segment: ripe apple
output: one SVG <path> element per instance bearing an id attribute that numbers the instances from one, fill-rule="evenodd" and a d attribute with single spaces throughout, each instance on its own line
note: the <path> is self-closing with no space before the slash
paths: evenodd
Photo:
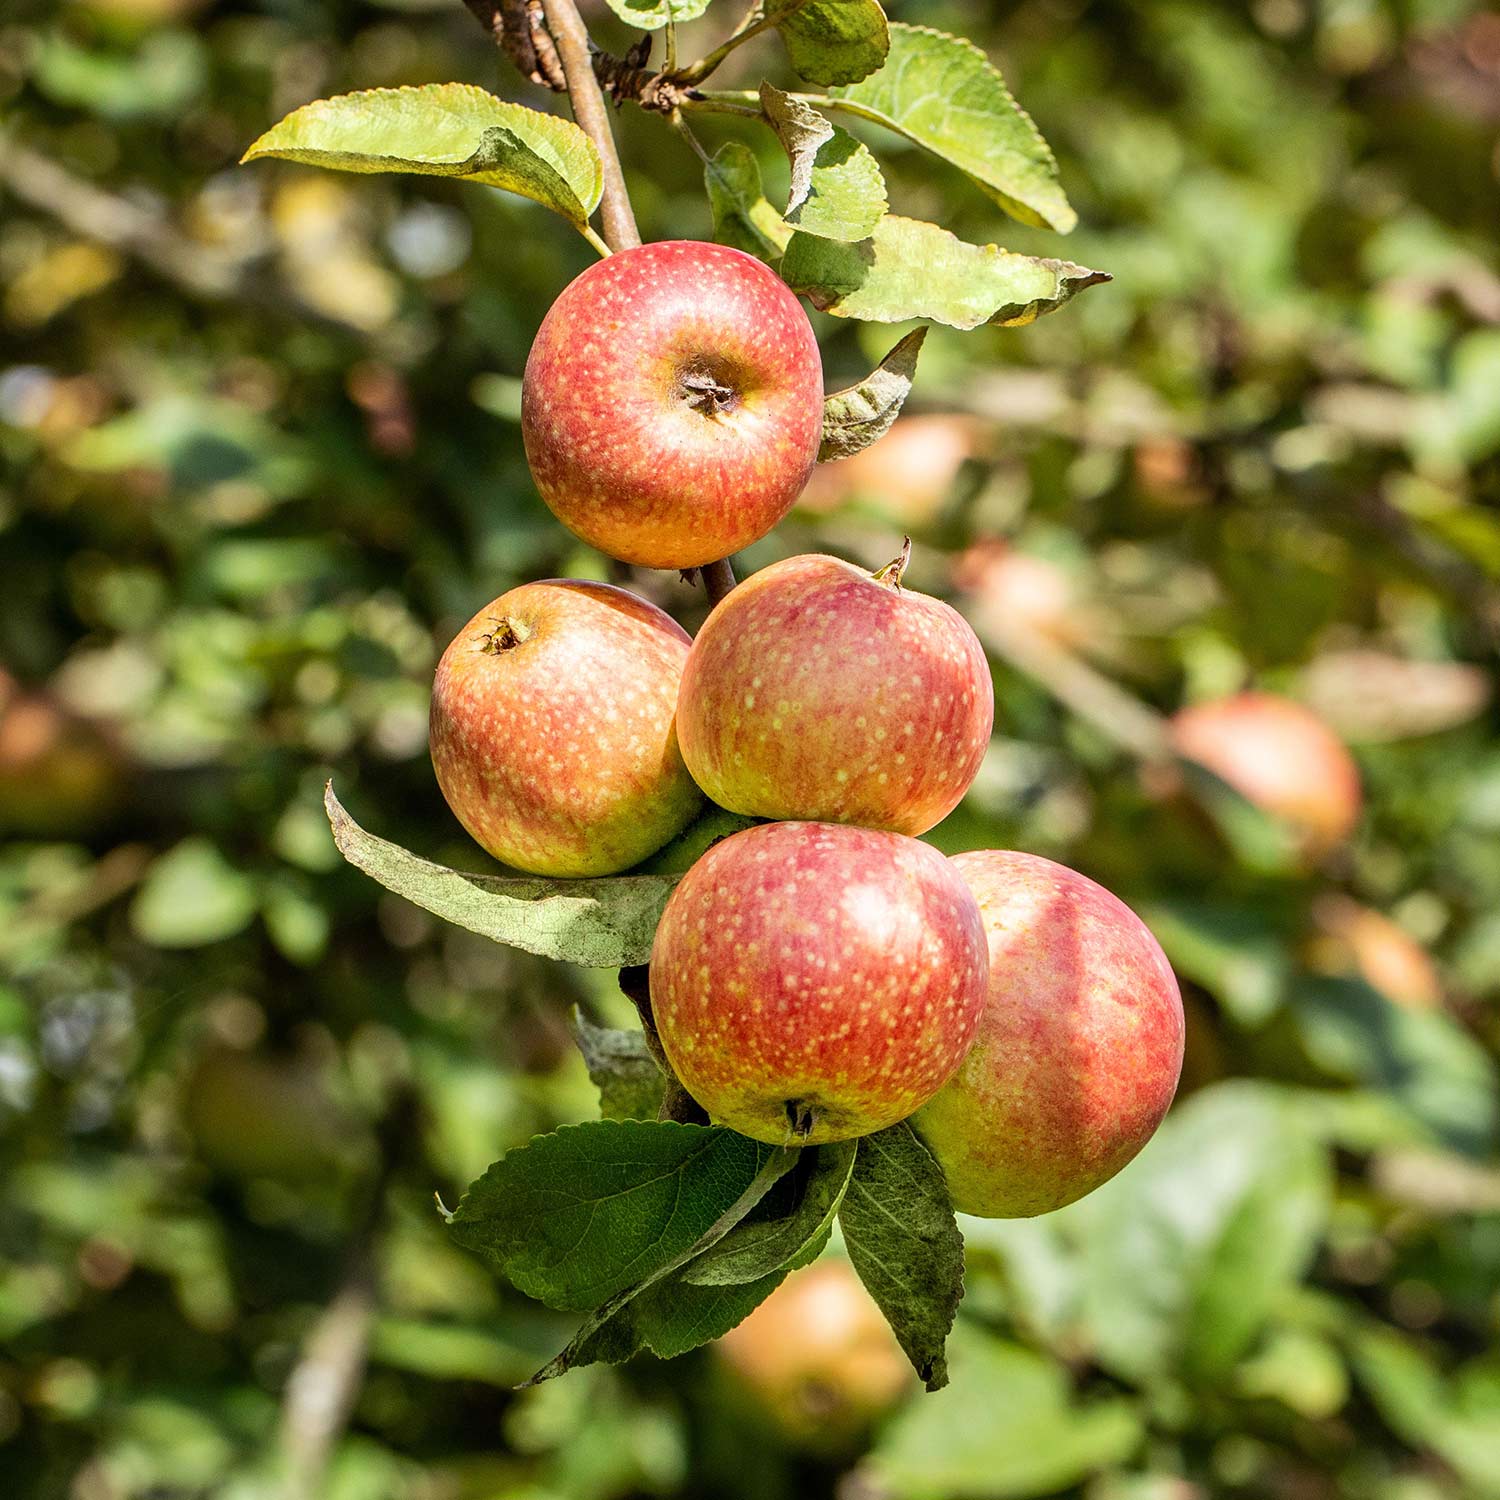
<path id="1" fill-rule="evenodd" d="M 759 260 L 733 249 L 700 241 L 653 243 L 613 255 L 589 268 L 565 288 L 544 319 L 527 361 L 521 398 L 525 449 L 540 493 L 557 517 L 583 540 L 624 561 L 659 568 L 689 568 L 726 556 L 767 534 L 793 505 L 815 463 L 821 437 L 823 391 L 820 353 L 808 318 L 787 286 Z"/>
<path id="2" fill-rule="evenodd" d="M 1315 713 L 1291 699 L 1260 691 L 1243 693 L 1186 707 L 1174 717 L 1171 728 L 1173 745 L 1179 754 L 1206 767 L 1261 809 L 1285 821 L 1300 834 L 1304 855 L 1315 860 L 1345 840 L 1358 822 L 1362 801 L 1359 771 L 1347 748 Z"/>
<path id="3" fill-rule="evenodd" d="M 983 648 L 964 619 L 947 604 L 900 586 L 900 561 L 874 574 L 827 555 L 788 558 L 749 577 L 714 609 L 695 640 L 682 681 L 677 723 L 684 757 L 696 781 L 713 801 L 735 812 L 760 817 L 849 823 L 915 835 L 935 826 L 956 806 L 975 777 L 993 728 L 993 686 Z"/>
<path id="4" fill-rule="evenodd" d="M 552 876 L 605 875 L 629 868 L 669 842 L 693 820 L 703 804 L 678 751 L 674 720 L 679 680 L 691 638 L 661 609 L 617 586 L 549 579 L 517 587 L 479 611 L 450 644 L 437 667 L 430 716 L 430 748 L 440 788 L 460 822 L 487 852 L 520 870 Z"/>
<path id="5" fill-rule="evenodd" d="M 829 1255 L 809 1267 L 792 1273 L 772 1294 L 714 1346 L 716 1359 L 786 1440 L 800 1448 L 828 1454 L 846 1451 L 876 1419 L 886 1414 L 913 1384 L 912 1372 L 888 1324 L 846 1260 Z"/>
<path id="6" fill-rule="evenodd" d="M 809 822 L 784 822 L 751 827 L 713 846 L 686 874 L 668 901 L 655 937 L 649 973 L 653 1013 L 664 1051 L 685 1088 L 713 1119 L 753 1138 L 776 1144 L 812 1144 L 868 1134 L 908 1117 L 950 1077 L 968 1050 L 985 996 L 989 962 L 979 908 L 957 869 L 931 846 L 888 832 Z"/>
<path id="7" fill-rule="evenodd" d="M 1110 892 L 1075 871 L 1038 856 L 1008 851 L 982 851 L 957 855 L 950 861 L 972 888 L 984 918 L 990 953 L 989 993 L 973 1047 L 953 1078 L 919 1113 L 913 1122 L 943 1168 L 956 1209 L 984 1217 L 1026 1217 L 1055 1210 L 1087 1194 L 1121 1170 L 1153 1134 L 1174 1096 L 1184 1055 L 1184 1016 L 1177 983 L 1162 950 L 1140 919 Z"/>

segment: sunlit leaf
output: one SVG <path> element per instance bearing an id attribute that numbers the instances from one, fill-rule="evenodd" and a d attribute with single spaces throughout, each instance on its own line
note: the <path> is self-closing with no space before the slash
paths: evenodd
<path id="1" fill-rule="evenodd" d="M 670 22 L 683 23 L 697 19 L 705 13 L 712 0 L 607 0 L 611 10 L 628 25 L 643 30 L 656 30 Z"/>
<path id="2" fill-rule="evenodd" d="M 787 154 L 792 172 L 785 222 L 804 232 L 836 240 L 855 241 L 867 238 L 886 211 L 887 199 L 883 175 L 870 150 L 809 105 L 763 81 L 759 90 L 763 109 Z"/>
<path id="3" fill-rule="evenodd" d="M 900 322 L 924 317 L 963 330 L 991 323 L 1012 326 L 1026 324 L 1064 304 L 1080 290 L 1111 280 L 1108 274 L 1063 261 L 1016 254 L 991 245 L 975 246 L 932 224 L 887 213 L 868 240 L 846 244 L 803 233 L 794 234 L 780 265 L 783 280 L 821 309 L 837 316 L 880 322 Z"/>
<path id="4" fill-rule="evenodd" d="M 569 121 L 505 101 L 471 85 L 451 83 L 364 91 L 313 102 L 292 112 L 250 146 L 242 160 L 275 157 L 345 171 L 364 173 L 397 172 L 459 178 L 506 189 L 546 205 L 581 227 L 598 204 L 602 190 L 602 171 L 597 151 L 583 131 Z"/>
<path id="5" fill-rule="evenodd" d="M 883 67 L 862 81 L 832 90 L 833 99 L 851 112 L 896 131 L 961 169 L 997 203 L 1022 222 L 1067 232 L 1076 225 L 1076 216 L 1061 188 L 1055 158 L 1031 119 L 1012 97 L 1000 73 L 973 42 L 925 27 L 895 24 L 890 27 L 890 53 Z"/>

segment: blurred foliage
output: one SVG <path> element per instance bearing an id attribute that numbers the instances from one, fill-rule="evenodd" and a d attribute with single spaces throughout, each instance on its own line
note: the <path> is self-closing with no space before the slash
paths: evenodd
<path id="1" fill-rule="evenodd" d="M 1032 848 L 1100 877 L 1150 917 L 1183 977 L 1191 1027 L 1183 1098 L 1144 1157 L 1091 1199 L 1043 1221 L 965 1223 L 971 1265 L 947 1392 L 908 1396 L 853 1449 L 769 1425 L 712 1350 L 512 1391 L 570 1332 L 448 1241 L 433 1206 L 529 1135 L 598 1110 L 568 1029 L 570 1008 L 621 1025 L 632 1013 L 608 982 L 446 929 L 338 862 L 320 803 L 329 775 L 365 826 L 452 865 L 482 867 L 439 798 L 424 752 L 427 679 L 441 645 L 483 601 L 526 577 L 607 572 L 553 524 L 530 487 L 517 428 L 520 369 L 544 307 L 591 253 L 561 220 L 489 189 L 234 163 L 288 109 L 343 89 L 462 79 L 537 103 L 459 7 L 418 0 L 11 0 L 0 19 L 0 661 L 0 1466 L 9 1496 L 604 1500 L 634 1495 L 866 1500 L 1078 1494 L 1097 1500 L 1273 1495 L 1418 1500 L 1500 1495 L 1500 1094 L 1500 750 L 1490 698 L 1500 624 L 1499 18 L 1472 0 L 937 0 L 891 13 L 973 36 L 993 54 L 1056 148 L 1081 223 L 1064 252 L 1117 278 L 1034 329 L 931 332 L 906 424 L 860 461 L 822 471 L 802 510 L 741 565 L 819 547 L 879 565 L 914 531 L 913 585 L 958 599 L 995 649 L 1000 728 L 984 772 L 941 844 Z M 1356 840 L 1316 871 L 1297 870 L 1141 771 L 1130 725 L 1248 683 L 1303 696 L 1355 744 L 1368 799 Z M 648 236 L 710 233 L 697 162 L 657 121 L 626 111 L 619 125 Z M 1056 237 L 1020 227 L 895 139 L 882 141 L 893 205 L 977 240 L 1056 255 Z M 1082 717 L 1014 658 L 1015 616 L 1093 672 Z M 863 375 L 895 336 L 819 318 L 831 388 Z M 669 575 L 633 579 L 693 626 L 703 602 Z M 705 138 L 744 140 L 781 185 L 775 144 L 708 120 Z M 598 35 L 621 51 L 630 34 L 598 4 Z"/>

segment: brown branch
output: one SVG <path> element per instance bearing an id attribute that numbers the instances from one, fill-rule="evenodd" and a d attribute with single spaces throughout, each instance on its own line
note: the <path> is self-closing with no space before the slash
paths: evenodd
<path id="1" fill-rule="evenodd" d="M 547 26 L 560 60 L 575 121 L 593 141 L 601 160 L 603 185 L 602 212 L 604 238 L 612 252 L 637 247 L 641 242 L 609 120 L 607 105 L 594 71 L 587 29 L 573 0 L 542 0 Z"/>
<path id="2" fill-rule="evenodd" d="M 555 46 L 544 25 L 542 0 L 465 0 L 466 6 L 492 37 L 496 44 L 524 76 L 533 82 L 561 93 L 567 86 Z"/>
<path id="3" fill-rule="evenodd" d="M 1169 731 L 1160 715 L 1084 661 L 1013 615 L 1003 621 L 987 621 L 982 633 L 985 644 L 1010 665 L 1038 683 L 1067 708 L 1117 744 L 1149 764 L 1163 766 L 1175 765 Z"/>

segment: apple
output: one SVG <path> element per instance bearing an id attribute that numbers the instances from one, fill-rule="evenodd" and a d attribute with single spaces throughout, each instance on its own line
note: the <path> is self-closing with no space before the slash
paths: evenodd
<path id="1" fill-rule="evenodd" d="M 1310 956 L 1318 968 L 1337 973 L 1357 973 L 1372 988 L 1398 1006 L 1416 1010 L 1433 1010 L 1443 1006 L 1443 987 L 1440 973 L 1426 949 L 1386 915 L 1337 892 L 1324 892 L 1311 905 L 1316 935 Z"/>
<path id="2" fill-rule="evenodd" d="M 972 418 L 953 414 L 923 414 L 900 417 L 881 439 L 848 458 L 817 466 L 798 504 L 798 511 L 824 515 L 854 501 L 863 502 L 887 519 L 908 528 L 922 528 L 934 522 L 951 494 L 963 464 L 983 448 L 983 427 Z"/>
<path id="3" fill-rule="evenodd" d="M 828 555 L 787 558 L 751 576 L 716 606 L 694 641 L 681 686 L 677 724 L 684 757 L 697 783 L 716 804 L 748 816 L 847 823 L 915 835 L 934 827 L 957 805 L 977 773 L 993 728 L 993 687 L 984 651 L 969 625 L 948 604 L 901 587 L 901 560 L 874 574 Z"/>
<path id="4" fill-rule="evenodd" d="M 548 580 L 513 588 L 476 614 L 446 649 L 436 671 L 430 717 L 430 748 L 439 786 L 458 819 L 481 846 L 502 862 L 533 874 L 594 877 L 628 869 L 668 843 L 692 821 L 704 804 L 678 753 L 674 716 L 679 680 L 691 641 L 686 632 L 658 607 L 619 587 L 591 582 Z"/>
<path id="5" fill-rule="evenodd" d="M 1320 858 L 1346 839 L 1359 819 L 1362 798 L 1359 771 L 1349 751 L 1322 719 L 1298 702 L 1268 692 L 1246 692 L 1186 707 L 1171 722 L 1172 744 L 1179 754 L 1207 768 L 1264 811 L 1283 820 L 1298 832 L 1307 858 Z"/>
<path id="6" fill-rule="evenodd" d="M 887 1322 L 847 1261 L 830 1255 L 788 1277 L 769 1297 L 714 1345 L 715 1358 L 785 1439 L 797 1447 L 827 1454 L 844 1452 L 913 1386 L 912 1372 Z"/>
<path id="7" fill-rule="evenodd" d="M 521 420 L 526 451 L 539 492 L 559 520 L 583 540 L 626 562 L 660 568 L 692 568 L 729 555 L 765 535 L 791 508 L 814 466 L 821 439 L 823 391 L 820 353 L 809 321 L 793 293 L 765 264 L 738 250 L 702 242 L 673 240 L 619 252 L 589 268 L 565 288 L 543 320 L 525 367 Z"/>
<path id="8" fill-rule="evenodd" d="M 958 870 L 933 848 L 899 834 L 832 824 L 784 822 L 755 826 L 717 843 L 688 871 L 669 899 L 655 937 L 649 970 L 653 1016 L 665 1053 L 684 1087 L 713 1120 L 772 1144 L 812 1144 L 869 1134 L 908 1117 L 950 1077 L 969 1048 L 985 997 L 989 963 L 979 908 Z"/>
<path id="9" fill-rule="evenodd" d="M 917 1115 L 914 1124 L 942 1167 L 957 1210 L 987 1218 L 1026 1217 L 1055 1210 L 1085 1195 L 1119 1172 L 1152 1136 L 1175 1095 L 1184 1053 L 1184 1015 L 1176 979 L 1160 947 L 1140 919 L 1112 893 L 1077 872 L 1039 856 L 1009 851 L 982 851 L 954 856 L 951 863 L 972 888 L 985 922 L 991 959 L 988 995 L 974 1045 L 955 1075 Z"/>
<path id="10" fill-rule="evenodd" d="M 108 728 L 69 710 L 51 692 L 24 688 L 0 667 L 0 826 L 7 834 L 34 837 L 79 836 L 108 822 L 119 810 L 128 790 L 131 767 Z"/>

